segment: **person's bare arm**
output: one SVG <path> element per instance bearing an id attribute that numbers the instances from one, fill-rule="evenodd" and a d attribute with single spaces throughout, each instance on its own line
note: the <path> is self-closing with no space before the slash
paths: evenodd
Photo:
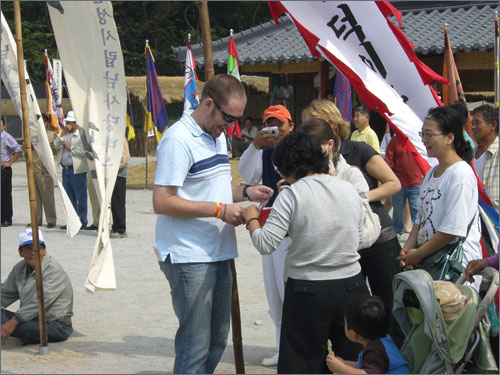
<path id="1" fill-rule="evenodd" d="M 155 185 L 153 189 L 153 203 L 154 213 L 181 218 L 191 218 L 214 217 L 217 209 L 217 202 L 210 202 L 192 201 L 181 198 L 176 195 L 177 186 L 167 186 Z M 244 209 L 240 206 L 236 204 L 223 204 L 221 210 L 220 219 L 228 223 L 236 226 L 245 223 L 243 216 Z"/>
<path id="2" fill-rule="evenodd" d="M 382 184 L 377 188 L 369 191 L 369 201 L 372 202 L 391 197 L 401 189 L 401 185 L 399 180 L 391 169 L 380 155 L 373 155 L 365 165 L 365 169 L 367 173 L 379 181 Z"/>
<path id="3" fill-rule="evenodd" d="M 402 266 L 415 266 L 419 264 L 423 259 L 434 253 L 438 250 L 449 244 L 456 236 L 455 236 L 441 232 L 436 232 L 430 239 L 418 248 L 410 248 L 409 250 L 405 244 L 405 250 L 401 250 L 401 255 L 397 258 L 400 262 Z"/>

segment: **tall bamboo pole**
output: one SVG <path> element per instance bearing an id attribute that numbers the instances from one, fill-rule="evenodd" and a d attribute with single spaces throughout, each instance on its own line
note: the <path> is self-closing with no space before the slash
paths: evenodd
<path id="1" fill-rule="evenodd" d="M 24 59 L 22 39 L 22 31 L 20 5 L 19 1 L 14 1 L 15 35 L 17 50 L 18 66 L 20 89 L 22 112 L 22 119 L 24 138 L 24 147 L 26 155 L 26 163 L 28 182 L 29 199 L 30 203 L 31 224 L 33 239 L 33 245 L 35 264 L 35 273 L 37 293 L 38 311 L 40 334 L 40 343 L 39 354 L 44 355 L 49 354 L 48 347 L 48 342 L 46 316 L 44 302 L 44 297 L 42 279 L 42 274 L 39 249 L 39 241 L 37 215 L 36 197 L 32 156 L 32 149 L 29 124 L 25 75 Z"/>
<path id="2" fill-rule="evenodd" d="M 148 127 L 145 133 L 144 147 L 145 155 L 145 190 L 149 189 L 148 188 L 148 145 L 149 129 Z M 149 45 L 149 41 L 147 40 L 146 40 L 145 44 L 146 46 L 146 50 Z M 147 106 L 148 97 L 145 98 L 146 102 L 146 108 Z M 148 119 L 146 116 L 146 123 L 148 126 Z M 146 81 L 147 79 L 147 74 L 146 76 Z M 146 88 L 147 86 L 147 81 L 146 83 Z M 148 95 L 150 94 L 149 92 Z"/>
<path id="3" fill-rule="evenodd" d="M 212 52 L 212 48 L 211 33 L 209 16 L 208 5 L 207 1 L 200 1 L 199 6 L 200 20 L 203 44 L 204 54 L 205 82 L 214 76 L 214 70 Z"/>
<path id="4" fill-rule="evenodd" d="M 231 312 L 232 331 L 233 349 L 235 365 L 236 374 L 245 374 L 245 369 L 242 344 L 241 323 L 238 288 L 237 283 L 237 276 L 235 263 L 234 259 L 230 259 L 230 264 L 233 282 L 232 285 Z M 212 46 L 208 5 L 206 1 L 200 1 L 199 6 L 200 20 L 204 52 L 205 81 L 207 81 L 214 76 L 214 72 L 212 52 Z"/>

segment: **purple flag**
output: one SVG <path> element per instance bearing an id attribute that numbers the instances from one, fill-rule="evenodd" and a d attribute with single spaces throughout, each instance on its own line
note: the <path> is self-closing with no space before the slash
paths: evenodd
<path id="1" fill-rule="evenodd" d="M 335 96 L 336 104 L 341 113 L 344 120 L 350 121 L 352 116 L 352 107 L 351 86 L 349 80 L 338 70 L 337 70 L 335 83 L 333 95 Z"/>

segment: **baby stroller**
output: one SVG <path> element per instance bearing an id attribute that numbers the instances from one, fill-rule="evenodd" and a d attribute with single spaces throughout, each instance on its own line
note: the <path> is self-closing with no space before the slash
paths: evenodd
<path id="1" fill-rule="evenodd" d="M 498 373 L 498 369 L 490 347 L 488 333 L 490 326 L 487 310 L 498 288 L 499 273 L 491 268 L 485 268 L 481 274 L 484 282 L 491 280 L 487 293 L 482 301 L 474 288 L 462 284 L 466 281 L 465 274 L 461 276 L 456 284 L 467 302 L 457 319 L 450 323 L 444 320 L 431 276 L 425 270 L 415 270 L 403 272 L 396 275 L 393 281 L 394 299 L 393 314 L 406 337 L 400 351 L 410 365 L 413 373 L 429 374 L 436 373 L 440 374 L 481 373 Z"/>

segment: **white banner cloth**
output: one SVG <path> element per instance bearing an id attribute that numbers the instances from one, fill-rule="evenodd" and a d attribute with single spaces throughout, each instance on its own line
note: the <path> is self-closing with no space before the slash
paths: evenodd
<path id="1" fill-rule="evenodd" d="M 48 2 L 49 12 L 69 94 L 78 125 L 84 129 L 88 140 L 87 160 L 100 202 L 101 209 L 98 234 L 85 286 L 88 292 L 116 289 L 116 284 L 112 252 L 109 236 L 111 211 L 110 203 L 122 152 L 126 125 L 126 86 L 122 52 L 114 20 L 111 1 L 88 1 L 62 2 Z"/>
<path id="2" fill-rule="evenodd" d="M 57 177 L 53 154 L 49 143 L 44 124 L 35 94 L 28 73 L 25 68 L 25 73 L 31 142 L 50 175 L 58 185 L 62 200 L 64 212 L 66 219 L 68 233 L 72 237 L 78 233 L 81 223 L 77 214 L 61 182 Z M 17 47 L 14 39 L 3 13 L 1 15 L 1 45 L 0 49 L 1 57 L 1 78 L 21 119 L 22 119 L 22 112 L 19 79 L 17 52 Z"/>
<path id="3" fill-rule="evenodd" d="M 312 52 L 327 59 L 347 76 L 365 104 L 369 107 L 375 107 L 407 136 L 419 154 L 431 165 L 435 165 L 437 161 L 433 158 L 428 158 L 425 148 L 418 134 L 428 110 L 438 105 L 432 92 L 423 77 L 427 74 L 426 78 L 445 80 L 422 64 L 414 54 L 410 42 L 402 43 L 400 30 L 389 22 L 379 7 L 385 5 L 370 1 L 352 1 L 348 2 L 332 1 L 321 2 L 317 1 L 283 1 L 281 3 L 298 28 Z"/>

